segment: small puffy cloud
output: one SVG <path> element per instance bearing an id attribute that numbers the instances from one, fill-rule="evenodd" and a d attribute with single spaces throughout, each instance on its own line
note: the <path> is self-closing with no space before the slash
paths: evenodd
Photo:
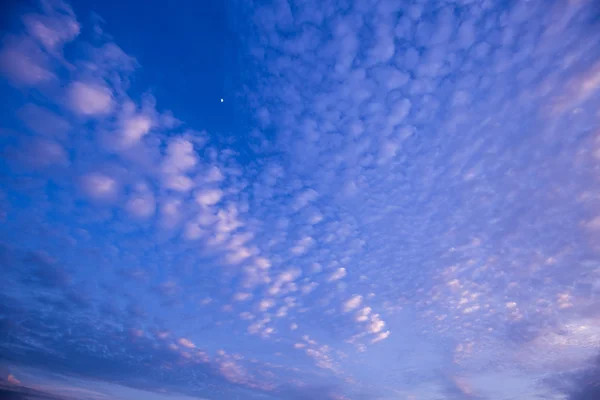
<path id="1" fill-rule="evenodd" d="M 353 310 L 359 307 L 362 302 L 363 297 L 359 295 L 354 295 L 348 300 L 343 304 L 343 310 L 344 312 L 348 312 Z"/>
<path id="2" fill-rule="evenodd" d="M 165 176 L 165 185 L 172 190 L 182 192 L 187 192 L 193 188 L 195 182 L 185 174 L 197 165 L 198 159 L 192 142 L 183 138 L 179 137 L 170 141 L 167 148 L 165 157 L 163 161 L 162 169 Z"/>
<path id="3" fill-rule="evenodd" d="M 73 40 L 80 34 L 80 26 L 72 9 L 68 4 L 62 1 L 46 1 L 42 3 L 44 14 L 28 14 L 23 17 L 23 22 L 28 33 L 42 45 L 48 52 L 53 53 L 59 52 L 64 44 Z"/>
<path id="4" fill-rule="evenodd" d="M 239 292 L 234 294 L 233 299 L 236 301 L 244 301 L 248 300 L 252 298 L 252 294 L 250 293 L 243 292 Z"/>
<path id="5" fill-rule="evenodd" d="M 143 137 L 149 133 L 153 125 L 152 119 L 145 115 L 140 114 L 123 119 L 121 130 L 122 140 L 122 145 L 129 147 L 134 145 L 140 141 Z"/>
<path id="6" fill-rule="evenodd" d="M 261 257 L 257 257 L 255 260 L 255 264 L 258 268 L 263 269 L 268 269 L 271 267 L 271 263 L 267 258 Z"/>
<path id="7" fill-rule="evenodd" d="M 385 326 L 385 322 L 380 319 L 379 314 L 374 314 L 371 318 L 370 324 L 369 324 L 368 328 L 367 328 L 370 333 L 377 333 L 381 331 Z"/>
<path id="8" fill-rule="evenodd" d="M 275 301 L 272 299 L 262 299 L 259 304 L 259 308 L 261 311 L 265 311 L 271 308 L 275 305 Z"/>
<path id="9" fill-rule="evenodd" d="M 18 37 L 20 38 L 13 37 L 6 40 L 3 47 L 0 51 L 0 71 L 12 84 L 20 86 L 35 86 L 54 78 L 56 76 L 48 69 L 47 62 L 47 56 L 42 53 L 32 41 L 27 38 Z"/>
<path id="10" fill-rule="evenodd" d="M 296 198 L 293 204 L 293 210 L 298 211 L 306 206 L 318 198 L 318 192 L 313 189 L 307 189 L 300 193 Z"/>
<path id="11" fill-rule="evenodd" d="M 194 183 L 192 179 L 185 175 L 170 175 L 165 178 L 165 186 L 169 189 L 179 192 L 187 192 L 194 187 Z"/>
<path id="12" fill-rule="evenodd" d="M 332 274 L 328 277 L 328 281 L 331 282 L 339 280 L 343 278 L 347 275 L 346 269 L 342 267 L 340 268 L 339 268 Z"/>
<path id="13" fill-rule="evenodd" d="M 225 178 L 221 171 L 218 167 L 214 166 L 210 166 L 208 170 L 204 176 L 204 181 L 209 183 L 216 182 L 220 182 L 224 180 Z"/>
<path id="14" fill-rule="evenodd" d="M 177 199 L 167 199 L 160 207 L 160 219 L 161 223 L 164 227 L 171 228 L 177 225 L 181 218 L 181 208 L 182 204 L 181 200 Z"/>
<path id="15" fill-rule="evenodd" d="M 164 172 L 168 174 L 175 174 L 188 171 L 198 164 L 198 158 L 194 149 L 193 143 L 181 137 L 177 137 L 170 140 L 166 151 L 166 155 L 164 160 L 163 167 Z"/>
<path id="16" fill-rule="evenodd" d="M 226 254 L 225 259 L 226 257 L 226 262 L 230 264 L 238 264 L 250 257 L 252 256 L 252 252 L 251 250 L 243 246 L 236 249 L 230 251 Z"/>
<path id="17" fill-rule="evenodd" d="M 374 343 L 376 343 L 385 339 L 389 337 L 390 335 L 390 331 L 385 331 L 387 332 L 382 332 L 377 335 L 371 342 Z"/>
<path id="18" fill-rule="evenodd" d="M 43 107 L 33 104 L 27 104 L 18 111 L 18 115 L 23 122 L 29 129 L 37 134 L 58 139 L 64 139 L 71 126 L 69 122 L 64 118 L 53 112 Z"/>
<path id="19" fill-rule="evenodd" d="M 94 82 L 88 82 L 76 81 L 69 86 L 68 91 L 68 103 L 71 110 L 77 114 L 84 116 L 102 116 L 111 113 L 114 107 L 114 101 L 112 91 L 105 85 Z"/>
<path id="20" fill-rule="evenodd" d="M 289 328 L 291 331 L 292 329 L 292 331 L 297 329 L 298 327 L 299 326 L 295 323 L 292 323 Z"/>
<path id="21" fill-rule="evenodd" d="M 82 177 L 82 184 L 84 192 L 89 196 L 97 200 L 112 200 L 117 196 L 120 189 L 118 181 L 113 177 L 100 173 L 92 173 Z"/>
<path id="22" fill-rule="evenodd" d="M 207 189 L 201 190 L 196 192 L 195 198 L 197 203 L 203 206 L 211 206 L 217 204 L 221 199 L 223 195 L 222 190 L 218 189 Z"/>
<path id="23" fill-rule="evenodd" d="M 308 248 L 312 246 L 314 242 L 314 240 L 312 237 L 308 236 L 303 238 L 299 240 L 296 244 L 291 250 L 291 252 L 295 255 L 300 255 L 305 253 L 308 249 Z"/>
<path id="24" fill-rule="evenodd" d="M 154 215 L 156 207 L 154 196 L 146 184 L 139 184 L 134 190 L 127 204 L 127 210 L 131 215 L 141 219 L 145 219 Z"/>
<path id="25" fill-rule="evenodd" d="M 21 383 L 14 375 L 10 374 L 9 374 L 7 378 L 7 382 L 14 385 L 19 385 Z"/>
<path id="26" fill-rule="evenodd" d="M 292 269 L 287 270 L 278 275 L 277 280 L 277 281 L 282 283 L 291 282 L 301 276 L 301 270 L 296 268 L 292 268 Z"/>
<path id="27" fill-rule="evenodd" d="M 166 331 L 159 331 L 161 332 L 157 332 L 156 335 L 159 339 L 163 340 L 167 339 L 170 335 L 170 332 Z"/>
<path id="28" fill-rule="evenodd" d="M 185 239 L 190 240 L 194 240 L 198 239 L 204 235 L 205 231 L 199 226 L 197 222 L 196 222 L 191 221 L 186 223 L 184 228 L 183 235 Z"/>
<path id="29" fill-rule="evenodd" d="M 454 289 L 456 289 L 460 287 L 460 281 L 457 279 L 453 279 L 447 283 L 448 286 Z"/>
<path id="30" fill-rule="evenodd" d="M 279 308 L 276 313 L 276 317 L 280 318 L 286 316 L 288 311 L 288 307 L 284 306 L 283 306 Z"/>
<path id="31" fill-rule="evenodd" d="M 34 167 L 46 167 L 60 165 L 64 166 L 69 164 L 69 157 L 63 146 L 55 140 L 43 138 L 36 138 L 32 140 L 27 140 L 23 142 L 19 154 L 24 162 L 29 166 Z"/>
<path id="32" fill-rule="evenodd" d="M 180 338 L 178 341 L 179 344 L 184 347 L 192 349 L 196 347 L 195 344 L 188 339 L 186 338 Z"/>
<path id="33" fill-rule="evenodd" d="M 253 314 L 247 311 L 240 313 L 239 316 L 242 320 L 246 320 L 247 321 L 252 320 L 256 317 Z"/>
<path id="34" fill-rule="evenodd" d="M 316 282 L 311 282 L 302 286 L 301 289 L 300 289 L 303 294 L 308 294 L 315 290 L 318 285 L 318 283 Z"/>
<path id="35" fill-rule="evenodd" d="M 372 311 L 370 307 L 364 307 L 358 312 L 356 317 L 356 321 L 361 322 L 367 321 L 370 313 Z"/>

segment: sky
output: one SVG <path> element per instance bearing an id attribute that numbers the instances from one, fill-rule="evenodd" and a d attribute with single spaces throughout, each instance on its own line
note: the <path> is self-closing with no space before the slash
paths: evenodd
<path id="1" fill-rule="evenodd" d="M 0 26 L 0 395 L 10 399 L 83 400 L 592 400 L 600 397 L 600 5 L 593 0 L 224 0 L 220 1 L 32 0 L 5 4 Z"/>

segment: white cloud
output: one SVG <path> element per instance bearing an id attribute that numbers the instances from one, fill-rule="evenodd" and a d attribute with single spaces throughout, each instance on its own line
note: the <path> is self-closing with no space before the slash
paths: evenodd
<path id="1" fill-rule="evenodd" d="M 19 380 L 14 376 L 15 375 L 9 374 L 7 378 L 7 382 L 14 385 L 19 385 L 21 384 L 20 380 Z"/>
<path id="2" fill-rule="evenodd" d="M 238 264 L 245 260 L 253 255 L 253 253 L 248 248 L 244 247 L 240 247 L 234 250 L 231 250 L 227 253 L 226 258 L 227 263 L 232 264 Z"/>
<path id="3" fill-rule="evenodd" d="M 134 145 L 140 141 L 143 137 L 149 133 L 153 123 L 150 117 L 143 115 L 135 115 L 124 119 L 122 123 L 121 131 L 122 139 L 122 145 L 129 147 Z"/>
<path id="4" fill-rule="evenodd" d="M 293 210 L 297 211 L 305 207 L 312 202 L 318 198 L 318 192 L 313 189 L 306 189 L 297 196 L 293 204 Z"/>
<path id="5" fill-rule="evenodd" d="M 134 190 L 127 204 L 127 209 L 130 214 L 138 218 L 143 219 L 149 218 L 155 214 L 156 205 L 154 196 L 146 184 L 138 184 Z"/>
<path id="6" fill-rule="evenodd" d="M 187 222 L 185 225 L 183 233 L 184 238 L 188 240 L 194 240 L 198 239 L 204 235 L 205 235 L 205 231 L 199 226 L 197 222 Z"/>
<path id="7" fill-rule="evenodd" d="M 242 320 L 246 320 L 247 321 L 252 320 L 256 317 L 253 314 L 247 311 L 240 313 L 239 316 Z"/>
<path id="8" fill-rule="evenodd" d="M 170 175 L 165 178 L 165 184 L 166 188 L 179 192 L 188 192 L 194 187 L 194 183 L 192 179 L 185 175 Z"/>
<path id="9" fill-rule="evenodd" d="M 85 192 L 92 198 L 100 200 L 111 200 L 115 198 L 120 190 L 119 185 L 116 179 L 110 176 L 100 173 L 93 173 L 82 177 L 82 185 Z"/>
<path id="10" fill-rule="evenodd" d="M 385 322 L 380 319 L 379 314 L 375 314 L 371 317 L 371 321 L 367 329 L 371 333 L 377 333 L 381 331 L 385 326 Z"/>
<path id="11" fill-rule="evenodd" d="M 348 300 L 343 304 L 343 310 L 344 312 L 348 312 L 353 310 L 359 307 L 362 302 L 362 296 L 358 295 L 354 295 Z"/>
<path id="12" fill-rule="evenodd" d="M 178 341 L 178 343 L 182 346 L 192 349 L 196 347 L 195 344 L 188 339 L 184 338 L 180 338 Z"/>
<path id="13" fill-rule="evenodd" d="M 368 320 L 368 316 L 372 310 L 371 309 L 370 307 L 364 307 L 364 308 L 360 310 L 357 314 L 356 319 L 356 321 L 361 322 L 367 321 Z"/>
<path id="14" fill-rule="evenodd" d="M 234 297 L 233 297 L 235 301 L 244 301 L 248 300 L 252 298 L 252 294 L 251 293 L 239 292 L 237 293 L 235 293 Z"/>
<path id="15" fill-rule="evenodd" d="M 296 244 L 291 250 L 291 252 L 295 255 L 300 255 L 305 253 L 308 249 L 310 247 L 314 244 L 314 239 L 311 237 L 304 237 L 296 243 Z"/>
<path id="16" fill-rule="evenodd" d="M 272 299 L 262 299 L 259 304 L 259 308 L 261 311 L 265 311 L 271 308 L 275 305 L 275 301 Z"/>
<path id="17" fill-rule="evenodd" d="M 49 70 L 47 57 L 27 38 L 13 38 L 5 40 L 4 46 L 0 52 L 0 72 L 10 80 L 14 85 L 35 86 L 53 79 L 56 76 Z"/>
<path id="18" fill-rule="evenodd" d="M 268 269 L 271 267 L 271 263 L 267 258 L 261 257 L 257 257 L 255 260 L 255 265 L 259 268 L 264 269 Z"/>
<path id="19" fill-rule="evenodd" d="M 178 176 L 191 170 L 198 164 L 198 157 L 196 153 L 192 142 L 181 137 L 171 138 L 166 150 L 166 154 L 164 158 L 162 168 L 164 173 L 169 176 L 173 175 Z"/>
<path id="20" fill-rule="evenodd" d="M 109 114 L 114 109 L 114 101 L 112 92 L 108 87 L 100 83 L 76 81 L 69 86 L 68 93 L 68 98 L 69 106 L 75 113 L 86 116 L 100 116 Z"/>
<path id="21" fill-rule="evenodd" d="M 307 284 L 306 284 L 301 287 L 301 292 L 306 295 L 307 294 L 308 294 L 315 290 L 318 285 L 318 283 L 316 282 L 311 282 Z"/>
<path id="22" fill-rule="evenodd" d="M 276 317 L 280 318 L 286 316 L 287 316 L 288 308 L 289 307 L 283 306 L 279 308 L 276 313 Z"/>
<path id="23" fill-rule="evenodd" d="M 28 14 L 23 17 L 23 22 L 29 34 L 39 42 L 48 52 L 53 53 L 59 52 L 64 44 L 73 40 L 80 34 L 80 26 L 71 7 L 62 1 L 44 1 L 42 4 L 44 10 L 44 14 Z"/>
<path id="24" fill-rule="evenodd" d="M 181 208 L 182 204 L 181 200 L 177 199 L 166 199 L 160 208 L 161 224 L 166 227 L 171 228 L 178 224 L 180 220 L 181 216 Z"/>
<path id="25" fill-rule="evenodd" d="M 382 332 L 377 335 L 371 342 L 374 343 L 376 343 L 385 339 L 389 337 L 390 335 L 390 331 L 385 331 L 387 332 Z"/>
<path id="26" fill-rule="evenodd" d="M 218 189 L 207 189 L 203 190 L 196 191 L 196 199 L 197 203 L 203 206 L 211 206 L 217 204 L 221 199 L 223 195 L 222 190 Z"/>
<path id="27" fill-rule="evenodd" d="M 225 178 L 220 169 L 216 166 L 211 166 L 206 174 L 205 173 L 204 180 L 209 183 L 214 182 L 221 182 Z"/>
<path id="28" fill-rule="evenodd" d="M 346 269 L 342 267 L 340 268 L 339 268 L 332 274 L 328 277 L 328 281 L 331 282 L 339 280 L 343 278 L 347 275 Z"/>

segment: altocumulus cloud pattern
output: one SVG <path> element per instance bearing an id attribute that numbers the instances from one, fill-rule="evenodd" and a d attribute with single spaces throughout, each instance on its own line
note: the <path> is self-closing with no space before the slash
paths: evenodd
<path id="1" fill-rule="evenodd" d="M 600 5 L 593 0 L 224 0 L 220 2 L 81 2 L 43 1 L 8 5 L 2 21 L 1 72 L 0 159 L 0 394 L 10 399 L 96 400 L 287 399 L 345 400 L 544 399 L 583 400 L 600 399 Z"/>

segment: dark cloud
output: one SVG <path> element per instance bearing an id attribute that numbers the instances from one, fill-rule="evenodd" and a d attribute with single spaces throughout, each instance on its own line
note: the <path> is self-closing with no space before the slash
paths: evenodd
<path id="1" fill-rule="evenodd" d="M 589 369 L 585 370 L 576 378 L 568 400 L 596 400 L 600 399 L 600 353 L 594 360 L 592 365 Z"/>
<path id="2" fill-rule="evenodd" d="M 7 384 L 0 383 L 0 399 L 5 400 L 77 400 L 75 399 L 58 396 L 29 388 Z"/>
<path id="3" fill-rule="evenodd" d="M 283 388 L 277 392 L 278 398 L 289 400 L 311 400 L 315 399 L 330 400 L 339 399 L 339 393 L 341 392 L 341 388 L 337 385 L 329 384 L 323 384 L 319 385 L 311 385 L 304 387 L 300 390 L 297 388 Z M 353 399 L 365 399 L 365 397 L 357 395 L 357 397 L 353 397 Z"/>
<path id="4" fill-rule="evenodd" d="M 25 256 L 23 261 L 27 269 L 31 269 L 32 273 L 29 277 L 33 282 L 45 287 L 54 288 L 63 288 L 68 286 L 71 282 L 71 277 L 69 273 L 53 259 L 46 254 L 41 252 L 31 252 Z"/>
<path id="5" fill-rule="evenodd" d="M 555 374 L 546 378 L 542 381 L 542 385 L 546 388 L 555 393 L 561 393 L 565 395 L 567 400 L 596 400 L 600 399 L 600 353 L 596 357 L 591 360 L 588 366 L 574 371 L 566 372 Z"/>
<path id="6" fill-rule="evenodd" d="M 72 315 L 59 312 L 47 314 L 34 309 L 17 313 L 18 307 L 8 311 L 2 327 L 3 334 L 0 340 L 0 351 L 4 360 L 10 363 L 53 371 L 64 375 L 85 378 L 91 377 L 142 390 L 157 391 L 166 389 L 190 395 L 209 396 L 221 393 L 228 398 L 234 398 L 237 392 L 246 390 L 244 384 L 232 383 L 223 377 L 218 364 L 214 362 L 201 362 L 183 357 L 181 353 L 169 348 L 166 343 L 144 335 L 138 336 L 136 332 L 105 323 L 100 319 L 77 318 Z M 127 326 L 127 320 L 120 320 L 120 326 Z"/>
<path id="7" fill-rule="evenodd" d="M 455 400 L 486 400 L 476 393 L 469 385 L 466 381 L 458 377 L 454 376 L 450 376 L 445 374 L 441 374 L 440 380 L 442 383 L 443 392 L 446 394 L 447 398 Z"/>

